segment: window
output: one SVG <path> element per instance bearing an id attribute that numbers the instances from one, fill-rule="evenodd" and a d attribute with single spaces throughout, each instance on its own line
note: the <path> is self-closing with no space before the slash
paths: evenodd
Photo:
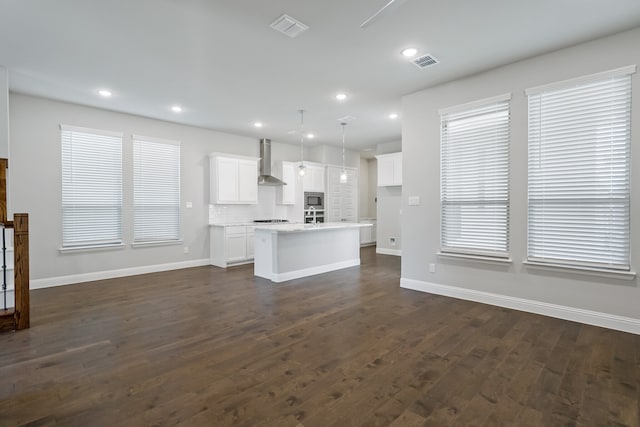
<path id="1" fill-rule="evenodd" d="M 475 255 L 508 258 L 509 194 L 509 94 L 481 101 L 441 110 L 441 249 L 443 253 Z"/>
<path id="2" fill-rule="evenodd" d="M 636 66 L 576 80 L 527 90 L 529 110 L 528 181 L 528 261 L 533 262 L 594 268 L 629 270 L 630 220 L 630 141 L 631 75 Z"/>
<path id="3" fill-rule="evenodd" d="M 62 205 L 63 227 L 63 248 L 68 248 L 122 244 L 122 134 L 112 132 L 63 126 L 61 128 L 62 158 Z"/>
<path id="4" fill-rule="evenodd" d="M 165 141 L 133 135 L 134 221 L 134 242 L 143 243 L 158 242 L 176 240 L 180 239 L 180 143 L 171 141 Z"/>

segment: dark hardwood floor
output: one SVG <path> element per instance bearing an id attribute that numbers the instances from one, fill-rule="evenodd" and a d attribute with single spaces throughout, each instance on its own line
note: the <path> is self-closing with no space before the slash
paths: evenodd
<path id="1" fill-rule="evenodd" d="M 204 267 L 32 291 L 32 329 L 0 335 L 0 426 L 132 426 L 181 424 L 191 426 L 257 425 L 262 426 L 499 426 L 638 426 L 640 360 L 638 336 L 491 306 L 399 289 L 399 258 L 374 254 L 374 248 L 363 249 L 362 266 L 276 285 L 253 276 L 252 265 L 226 269 Z"/>

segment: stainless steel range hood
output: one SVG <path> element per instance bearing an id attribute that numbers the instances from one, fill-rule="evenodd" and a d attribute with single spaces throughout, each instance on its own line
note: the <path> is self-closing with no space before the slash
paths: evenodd
<path id="1" fill-rule="evenodd" d="M 271 139 L 260 139 L 260 174 L 258 178 L 258 184 L 266 186 L 278 186 L 287 185 L 286 183 L 275 177 L 271 175 Z"/>

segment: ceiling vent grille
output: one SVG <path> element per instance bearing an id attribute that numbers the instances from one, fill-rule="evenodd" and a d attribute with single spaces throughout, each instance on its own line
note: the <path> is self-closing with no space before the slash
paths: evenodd
<path id="1" fill-rule="evenodd" d="M 348 116 L 341 117 L 336 120 L 339 122 L 344 123 L 348 123 L 353 121 L 356 120 L 356 117 L 350 115 L 346 115 Z"/>
<path id="2" fill-rule="evenodd" d="M 308 26 L 295 19 L 288 15 L 283 14 L 270 24 L 270 27 L 292 38 L 294 38 L 309 28 Z"/>
<path id="3" fill-rule="evenodd" d="M 425 68 L 438 64 L 440 61 L 430 54 L 426 54 L 412 60 L 413 63 L 418 67 L 422 69 Z"/>

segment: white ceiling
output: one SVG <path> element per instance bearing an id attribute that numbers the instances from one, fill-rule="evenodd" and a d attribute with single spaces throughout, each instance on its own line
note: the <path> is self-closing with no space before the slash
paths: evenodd
<path id="1" fill-rule="evenodd" d="M 389 0 L 55 0 L 0 0 L 0 64 L 9 69 L 11 91 L 19 92 L 234 133 L 295 143 L 300 137 L 287 133 L 299 127 L 298 109 L 306 108 L 305 128 L 319 135 L 314 143 L 340 144 L 339 118 L 349 114 L 357 119 L 347 126 L 347 145 L 359 149 L 400 138 L 400 120 L 392 121 L 387 117 L 390 112 L 400 112 L 401 96 L 423 88 L 521 59 L 640 25 L 640 0 L 409 0 L 364 30 L 359 25 Z M 284 12 L 310 26 L 309 30 L 293 40 L 269 28 L 269 24 Z M 436 56 L 442 63 L 422 71 L 400 55 L 401 50 L 409 45 Z M 115 94 L 110 100 L 98 97 L 96 91 L 107 87 Z M 339 90 L 351 96 L 341 104 L 333 98 Z M 185 110 L 177 115 L 168 108 L 179 103 Z M 260 131 L 252 126 L 257 119 L 265 124 Z"/>

